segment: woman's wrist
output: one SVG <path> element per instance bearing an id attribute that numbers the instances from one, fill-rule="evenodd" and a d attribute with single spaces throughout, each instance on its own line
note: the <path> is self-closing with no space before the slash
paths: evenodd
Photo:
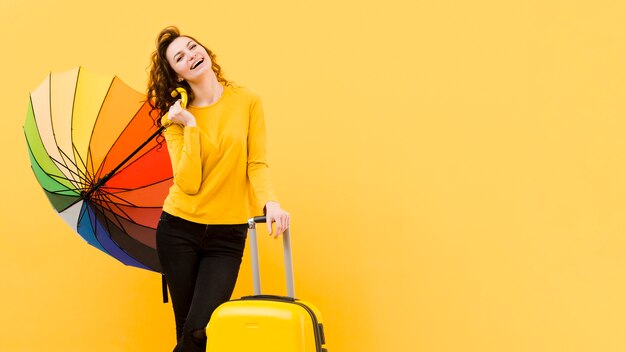
<path id="1" fill-rule="evenodd" d="M 280 208 L 280 204 L 278 202 L 274 201 L 269 201 L 265 203 L 265 208 L 266 214 L 269 209 L 278 209 Z"/>

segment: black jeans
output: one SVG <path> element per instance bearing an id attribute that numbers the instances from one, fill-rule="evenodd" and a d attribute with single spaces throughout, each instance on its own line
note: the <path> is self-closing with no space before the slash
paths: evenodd
<path id="1" fill-rule="evenodd" d="M 229 300 L 235 286 L 244 250 L 247 233 L 247 224 L 235 225 L 207 225 L 191 222 L 164 212 L 160 218 L 156 234 L 157 250 L 162 270 L 167 280 L 175 316 L 177 340 L 176 352 L 206 351 L 206 338 L 205 329 L 214 310 L 221 304 Z"/>

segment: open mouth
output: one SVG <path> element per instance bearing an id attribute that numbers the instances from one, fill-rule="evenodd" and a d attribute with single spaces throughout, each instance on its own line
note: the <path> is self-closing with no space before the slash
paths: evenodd
<path id="1" fill-rule="evenodd" d="M 191 66 L 191 70 L 193 70 L 198 67 L 198 66 L 204 62 L 204 58 L 202 58 Z"/>

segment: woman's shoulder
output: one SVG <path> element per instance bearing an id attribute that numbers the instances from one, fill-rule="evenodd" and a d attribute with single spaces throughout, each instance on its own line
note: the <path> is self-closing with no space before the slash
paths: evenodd
<path id="1" fill-rule="evenodd" d="M 251 88 L 244 86 L 233 84 L 232 84 L 227 87 L 236 96 L 243 98 L 243 99 L 255 101 L 260 100 L 260 94 L 255 90 Z"/>

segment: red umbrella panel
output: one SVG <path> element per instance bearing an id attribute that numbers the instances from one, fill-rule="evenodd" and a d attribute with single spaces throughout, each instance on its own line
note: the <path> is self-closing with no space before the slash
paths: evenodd
<path id="1" fill-rule="evenodd" d="M 171 163 L 165 144 L 155 137 L 160 131 L 149 113 L 150 109 L 145 96 L 129 87 L 116 77 L 96 75 L 82 68 L 77 68 L 67 72 L 49 75 L 39 87 L 31 93 L 24 129 L 32 168 L 37 179 L 53 207 L 72 228 L 90 244 L 125 264 L 155 271 L 161 271 L 156 253 L 155 232 L 163 202 L 172 183 Z"/>

